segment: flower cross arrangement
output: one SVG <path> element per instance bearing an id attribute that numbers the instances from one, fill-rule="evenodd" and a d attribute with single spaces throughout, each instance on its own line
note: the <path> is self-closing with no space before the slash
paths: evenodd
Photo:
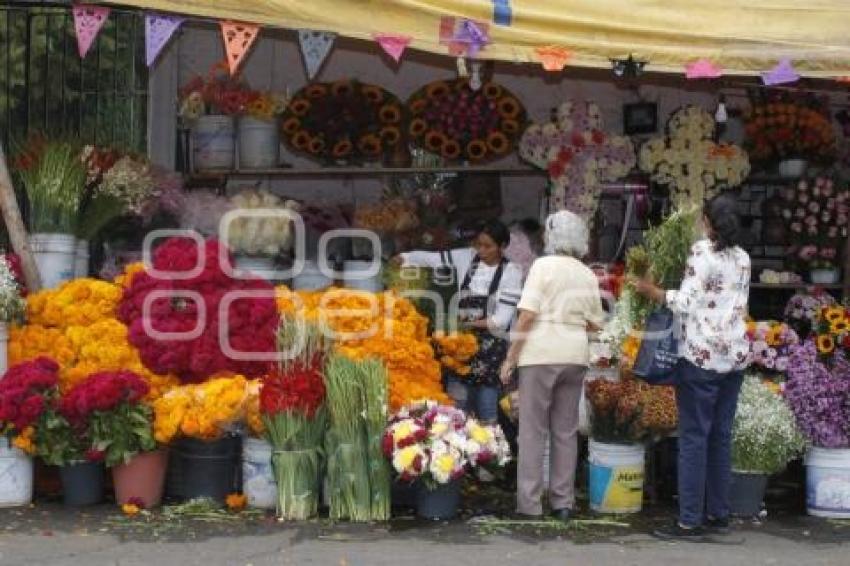
<path id="1" fill-rule="evenodd" d="M 640 169 L 649 174 L 655 183 L 669 186 L 674 205 L 680 209 L 695 205 L 699 206 L 722 190 L 739 186 L 751 171 L 747 153 L 737 145 L 725 143 L 715 143 L 712 139 L 716 126 L 714 118 L 703 109 L 693 106 L 686 106 L 672 115 L 667 124 L 667 136 L 654 138 L 642 145 L 639 154 Z"/>
<path id="2" fill-rule="evenodd" d="M 797 184 L 782 191 L 782 218 L 787 222 L 794 245 L 789 248 L 789 255 L 795 259 L 795 263 L 802 263 L 812 269 L 834 267 L 847 236 L 850 222 L 850 189 L 837 187 L 832 179 L 824 177 L 819 177 L 809 180 L 800 180 Z"/>
<path id="3" fill-rule="evenodd" d="M 550 209 L 555 210 L 567 209 L 580 215 L 590 223 L 595 215 L 603 184 L 625 177 L 635 165 L 635 152 L 629 137 L 612 135 L 602 130 L 602 119 L 600 110 L 595 103 L 567 101 L 559 107 L 553 120 L 547 123 L 536 123 L 527 128 L 520 142 L 519 153 L 523 159 L 540 168 L 548 170 L 551 183 Z"/>
<path id="4" fill-rule="evenodd" d="M 424 401 L 404 407 L 391 418 L 383 439 L 384 453 L 390 460 L 400 480 L 406 482 L 422 480 L 429 489 L 461 479 L 468 471 L 477 467 L 503 467 L 511 460 L 510 448 L 499 425 L 483 425 L 460 410 L 431 401 Z"/>

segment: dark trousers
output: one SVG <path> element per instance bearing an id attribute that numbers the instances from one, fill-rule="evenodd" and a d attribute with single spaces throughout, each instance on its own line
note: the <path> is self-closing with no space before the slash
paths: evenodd
<path id="1" fill-rule="evenodd" d="M 701 526 L 705 517 L 723 519 L 729 516 L 729 491 L 731 480 L 731 434 L 742 378 L 741 372 L 721 373 L 704 370 L 682 359 L 677 370 L 676 393 L 679 416 L 679 449 L 678 464 L 679 522 L 686 527 Z"/>

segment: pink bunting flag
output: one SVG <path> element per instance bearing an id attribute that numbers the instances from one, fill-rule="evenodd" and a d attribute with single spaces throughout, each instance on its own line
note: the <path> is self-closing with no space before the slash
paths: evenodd
<path id="1" fill-rule="evenodd" d="M 763 83 L 767 86 L 772 86 L 796 82 L 800 79 L 800 75 L 795 70 L 791 61 L 787 58 L 781 60 L 774 68 L 767 72 L 762 74 Z"/>
<path id="2" fill-rule="evenodd" d="M 72 9 L 73 18 L 78 45 L 78 51 L 81 58 L 85 58 L 86 55 L 101 29 L 106 22 L 110 12 L 110 8 L 98 6 L 75 4 Z"/>
<path id="3" fill-rule="evenodd" d="M 159 54 L 175 32 L 182 24 L 186 19 L 179 16 L 151 13 L 145 14 L 145 33 L 146 55 L 146 63 L 148 67 L 152 66 Z"/>
<path id="4" fill-rule="evenodd" d="M 709 60 L 707 59 L 702 59 L 686 65 L 686 77 L 689 79 L 715 79 L 722 76 L 722 69 Z"/>
<path id="5" fill-rule="evenodd" d="M 394 61 L 398 63 L 403 53 L 412 40 L 410 36 L 387 34 L 374 34 L 373 38 Z"/>

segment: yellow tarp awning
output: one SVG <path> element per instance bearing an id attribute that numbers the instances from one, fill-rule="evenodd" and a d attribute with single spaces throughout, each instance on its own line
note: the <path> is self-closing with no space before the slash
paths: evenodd
<path id="1" fill-rule="evenodd" d="M 685 64 L 704 57 L 721 66 L 726 74 L 756 74 L 769 69 L 781 58 L 790 58 L 801 75 L 828 77 L 850 75 L 850 0 L 511 0 L 513 20 L 508 27 L 492 25 L 494 3 L 490 0 L 124 0 L 112 3 L 217 19 L 232 19 L 286 28 L 301 28 L 331 31 L 344 36 L 370 40 L 375 32 L 401 34 L 412 37 L 410 48 L 445 54 L 448 47 L 438 41 L 441 16 L 454 16 L 490 23 L 491 43 L 479 55 L 483 58 L 537 63 L 536 46 L 561 45 L 574 53 L 569 65 L 608 68 L 611 58 L 624 58 L 630 54 L 650 63 L 648 70 L 683 73 Z"/>

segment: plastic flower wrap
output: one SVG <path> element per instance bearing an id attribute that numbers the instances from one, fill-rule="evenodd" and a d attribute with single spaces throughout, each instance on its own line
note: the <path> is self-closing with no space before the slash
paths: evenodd
<path id="1" fill-rule="evenodd" d="M 231 197 L 231 207 L 236 210 L 244 210 L 247 215 L 238 217 L 230 223 L 228 237 L 230 246 L 235 252 L 253 256 L 276 256 L 290 248 L 292 241 L 292 214 L 297 208 L 295 201 L 284 201 L 279 197 L 265 190 L 245 190 Z M 249 215 L 252 210 L 273 210 L 287 213 L 286 215 L 261 217 Z"/>
<path id="2" fill-rule="evenodd" d="M 233 208 L 230 200 L 217 194 L 212 190 L 193 190 L 185 194 L 183 198 L 183 206 L 178 214 L 180 228 L 187 230 L 193 230 L 205 237 L 218 237 L 220 229 L 220 223 L 223 216 Z"/>
<path id="3" fill-rule="evenodd" d="M 5 256 L 0 256 L 0 322 L 8 323 L 15 321 L 20 321 L 23 317 L 27 305 L 21 295 L 21 289 L 16 279 L 15 274 Z"/>
<path id="4" fill-rule="evenodd" d="M 774 321 L 748 322 L 747 331 L 747 337 L 750 342 L 750 352 L 752 364 L 762 370 L 774 374 L 782 374 L 787 370 L 791 348 L 800 342 L 798 335 L 790 326 L 784 323 Z"/>
<path id="5" fill-rule="evenodd" d="M 718 144 L 712 140 L 715 124 L 714 118 L 703 109 L 693 106 L 686 106 L 673 114 L 668 123 L 666 137 L 653 138 L 641 147 L 639 153 L 639 165 L 641 170 L 651 175 L 653 182 L 669 186 L 675 206 L 680 209 L 688 208 L 694 205 L 701 206 L 705 200 L 712 198 L 721 190 L 739 186 L 750 172 L 750 163 L 746 152 L 738 146 L 724 143 Z"/>
<path id="6" fill-rule="evenodd" d="M 793 347 L 788 369 L 785 390 L 785 397 L 795 417 L 799 428 L 810 443 L 817 447 L 830 448 L 850 448 L 850 363 L 843 351 L 836 352 L 830 368 L 819 356 L 818 348 L 812 338 L 797 346 Z"/>
<path id="7" fill-rule="evenodd" d="M 55 289 L 41 291 L 28 297 L 28 324 L 11 328 L 8 352 L 10 363 L 18 363 L 44 356 L 52 357 L 60 366 L 59 375 L 60 388 L 64 393 L 94 372 L 130 370 L 143 377 L 149 385 L 148 400 L 153 399 L 178 382 L 173 375 L 153 373 L 142 364 L 138 350 L 128 341 L 128 328 L 117 319 L 116 311 L 123 289 L 112 283 L 90 279 L 77 279 L 66 283 Z"/>
<path id="8" fill-rule="evenodd" d="M 566 209 L 578 214 L 591 223 L 595 214 L 603 184 L 625 177 L 635 165 L 635 152 L 629 137 L 612 135 L 603 131 L 601 113 L 595 103 L 567 101 L 558 108 L 556 117 L 553 122 L 532 124 L 524 133 L 520 142 L 519 151 L 521 157 L 536 166 L 547 169 L 552 183 L 552 193 L 550 197 L 550 208 L 554 210 Z"/>
<path id="9" fill-rule="evenodd" d="M 275 351 L 275 334 L 278 322 L 274 298 L 242 298 L 231 302 L 221 322 L 219 308 L 228 293 L 242 291 L 271 293 L 273 286 L 261 279 L 235 279 L 225 274 L 219 263 L 222 244 L 214 240 L 207 241 L 201 250 L 205 257 L 199 258 L 198 247 L 192 239 L 172 238 L 161 244 L 153 253 L 153 265 L 159 272 L 188 272 L 202 259 L 204 266 L 199 275 L 183 279 L 159 278 L 147 272 L 137 273 L 124 293 L 118 312 L 119 319 L 129 327 L 129 341 L 139 350 L 142 361 L 152 372 L 177 375 L 183 382 L 199 382 L 219 372 L 239 373 L 253 378 L 268 372 L 268 362 L 234 359 L 224 353 L 219 336 L 224 333 L 233 351 L 245 353 L 269 353 Z M 206 309 L 206 318 L 200 335 L 190 340 L 172 340 L 146 332 L 143 317 L 143 304 L 151 292 L 164 292 L 167 296 L 152 301 L 150 312 L 150 326 L 157 331 L 167 333 L 188 333 L 198 325 L 199 309 Z M 200 294 L 202 305 L 178 295 L 187 292 Z M 228 324 L 226 329 L 219 329 L 222 323 Z M 171 298 L 167 294 L 175 292 L 179 294 Z"/>
<path id="10" fill-rule="evenodd" d="M 411 482 L 420 479 L 428 485 L 445 484 L 462 478 L 469 470 L 479 466 L 502 467 L 510 461 L 510 449 L 500 427 L 496 425 L 483 425 L 460 410 L 430 401 L 423 401 L 402 408 L 391 418 L 383 439 L 384 454 L 391 462 L 401 481 Z"/>
<path id="11" fill-rule="evenodd" d="M 840 257 L 843 246 L 847 238 L 850 221 L 850 189 L 843 187 L 837 187 L 832 179 L 825 177 L 818 177 L 810 180 L 801 180 L 793 186 L 782 191 L 781 215 L 787 226 L 794 245 L 789 247 L 788 252 L 793 259 L 792 263 L 796 265 L 802 264 L 813 269 L 820 267 L 833 267 Z"/>
<path id="12" fill-rule="evenodd" d="M 732 465 L 734 470 L 741 472 L 772 474 L 782 471 L 790 461 L 802 453 L 805 446 L 804 438 L 797 428 L 793 414 L 782 397 L 777 395 L 756 375 L 749 375 L 745 377 L 739 397 L 732 433 Z"/>
<path id="13" fill-rule="evenodd" d="M 180 436 L 202 440 L 214 440 L 233 430 L 246 413 L 247 404 L 250 398 L 249 391 L 249 381 L 242 375 L 227 375 L 215 377 L 204 383 L 200 384 L 176 386 L 153 403 L 154 415 L 154 432 L 156 441 L 165 445 Z"/>
<path id="14" fill-rule="evenodd" d="M 440 366 L 428 336 L 428 319 L 417 312 L 412 302 L 391 292 L 377 294 L 345 289 L 332 289 L 321 292 L 298 292 L 294 294 L 285 287 L 278 287 L 278 307 L 282 314 L 295 314 L 308 321 L 321 323 L 334 332 L 338 352 L 356 361 L 372 358 L 381 360 L 388 370 L 390 410 L 397 410 L 406 404 L 425 399 L 432 399 L 444 404 L 452 404 L 442 387 Z"/>

